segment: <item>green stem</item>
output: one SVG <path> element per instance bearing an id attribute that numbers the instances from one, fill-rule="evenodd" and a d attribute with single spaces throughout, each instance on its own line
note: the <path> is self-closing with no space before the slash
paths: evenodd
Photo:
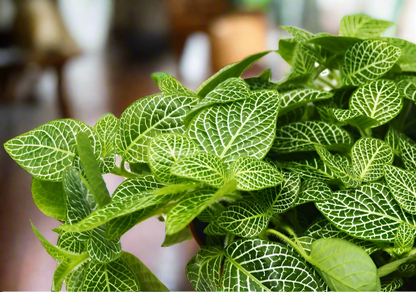
<path id="1" fill-rule="evenodd" d="M 224 246 L 226 247 L 234 240 L 235 236 L 235 235 L 228 233 L 227 232 L 226 237 L 224 242 Z"/>
<path id="2" fill-rule="evenodd" d="M 359 131 L 362 137 L 372 137 L 372 129 L 370 128 L 366 128 L 368 129 L 363 130 L 360 128 L 358 128 Z"/>
<path id="3" fill-rule="evenodd" d="M 315 79 L 323 83 L 332 89 L 335 89 L 334 85 L 327 80 L 323 79 L 325 78 L 317 77 L 319 78 Z"/>
<path id="4" fill-rule="evenodd" d="M 290 239 L 285 235 L 275 230 L 271 229 L 267 229 L 265 232 L 272 234 L 279 237 L 285 241 L 290 245 L 303 257 L 309 262 L 314 265 L 316 264 L 314 260 L 308 255 L 306 253 L 302 247 L 298 245 Z"/>
<path id="5" fill-rule="evenodd" d="M 133 178 L 142 177 L 142 175 L 138 174 L 128 171 L 125 167 L 125 160 L 122 158 L 119 166 L 116 165 L 111 172 L 112 174 L 123 177 L 128 178 Z"/>

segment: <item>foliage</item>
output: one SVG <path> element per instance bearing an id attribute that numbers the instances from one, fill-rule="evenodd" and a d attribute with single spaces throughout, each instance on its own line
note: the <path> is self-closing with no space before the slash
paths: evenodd
<path id="1" fill-rule="evenodd" d="M 162 245 L 169 246 L 192 239 L 187 225 L 197 219 L 205 225 L 206 243 L 185 268 L 188 279 L 197 291 L 329 291 L 392 291 L 406 286 L 415 275 L 416 249 L 414 245 L 416 234 L 416 75 L 416 45 L 400 39 L 382 37 L 381 33 L 392 23 L 363 16 L 346 16 L 341 21 L 339 37 L 324 33 L 315 35 L 294 27 L 284 27 L 294 38 L 280 40 L 279 51 L 258 53 L 224 68 L 207 80 L 194 92 L 186 88 L 168 73 L 155 73 L 151 76 L 162 92 L 138 100 L 128 107 L 118 120 L 114 115 L 106 115 L 93 127 L 72 119 L 55 120 L 10 140 L 3 145 L 11 157 L 33 176 L 32 192 L 35 203 L 43 213 L 62 222 L 55 230 L 60 235 L 56 245 L 47 241 L 32 224 L 33 231 L 49 254 L 57 260 L 58 265 L 52 281 L 53 291 L 60 291 L 64 282 L 68 291 L 159 291 L 167 289 L 141 261 L 121 248 L 120 237 L 137 224 L 157 215 L 166 223 L 166 237 Z M 272 81 L 270 69 L 256 77 L 242 79 L 241 74 L 253 63 L 268 53 L 277 53 L 292 66 L 290 74 L 278 82 Z M 126 178 L 110 197 L 102 176 L 106 172 Z"/>

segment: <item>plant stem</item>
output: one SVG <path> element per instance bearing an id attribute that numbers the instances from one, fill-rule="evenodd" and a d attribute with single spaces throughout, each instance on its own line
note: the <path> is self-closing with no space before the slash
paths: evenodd
<path id="1" fill-rule="evenodd" d="M 332 89 L 335 89 L 334 85 L 329 81 L 323 78 L 319 77 L 315 80 L 317 80 L 323 83 Z"/>
<path id="2" fill-rule="evenodd" d="M 285 235 L 275 230 L 271 229 L 267 229 L 265 232 L 272 234 L 279 237 L 285 241 L 295 249 L 298 253 L 302 255 L 305 259 L 306 260 L 312 264 L 314 264 L 314 261 L 309 257 L 301 246 L 299 246 Z"/>
<path id="3" fill-rule="evenodd" d="M 116 165 L 111 172 L 112 174 L 127 178 L 133 178 L 142 177 L 142 175 L 138 174 L 128 171 L 125 167 L 125 160 L 122 158 L 119 166 Z"/>
<path id="4" fill-rule="evenodd" d="M 235 236 L 235 235 L 228 233 L 227 232 L 226 237 L 224 242 L 224 246 L 226 247 L 234 240 Z"/>

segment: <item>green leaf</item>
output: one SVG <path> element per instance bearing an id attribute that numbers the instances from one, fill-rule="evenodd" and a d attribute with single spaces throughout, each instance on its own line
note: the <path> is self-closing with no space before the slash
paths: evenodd
<path id="1" fill-rule="evenodd" d="M 306 236 L 311 237 L 317 240 L 321 238 L 338 238 L 346 240 L 353 243 L 362 248 L 366 251 L 369 255 L 381 249 L 381 244 L 379 243 L 377 244 L 370 241 L 363 240 L 353 237 L 345 232 L 343 232 L 333 225 L 332 223 L 325 219 L 324 219 L 317 222 L 308 228 L 308 230 L 303 234 Z"/>
<path id="2" fill-rule="evenodd" d="M 91 195 L 79 172 L 73 167 L 68 167 L 65 171 L 63 177 L 63 187 L 64 191 L 67 210 L 65 224 L 71 225 L 81 221 L 86 217 L 93 211 L 96 206 L 94 201 L 91 199 L 92 195 Z M 79 233 L 78 232 L 73 235 L 79 240 L 84 241 L 89 239 L 91 233 L 87 232 Z"/>
<path id="3" fill-rule="evenodd" d="M 223 210 L 224 210 L 224 206 L 220 203 L 216 203 L 212 204 L 207 208 L 200 213 L 197 217 L 200 221 L 205 222 L 211 222 L 218 218 L 218 217 Z"/>
<path id="4" fill-rule="evenodd" d="M 83 291 L 140 291 L 141 288 L 138 280 L 136 276 L 124 261 L 122 258 L 116 260 L 106 264 L 102 264 L 91 262 L 88 267 L 88 270 L 85 276 Z"/>
<path id="5" fill-rule="evenodd" d="M 66 208 L 62 184 L 61 182 L 54 182 L 44 181 L 33 178 L 32 181 L 31 190 L 34 201 L 37 207 L 46 215 L 56 219 L 60 221 L 65 221 L 66 217 Z"/>
<path id="6" fill-rule="evenodd" d="M 203 189 L 197 190 L 188 195 L 184 197 L 171 209 L 167 215 L 166 222 L 166 234 L 170 235 L 174 234 L 178 232 L 184 228 L 197 216 L 206 208 L 217 200 L 226 195 L 232 193 L 235 189 L 237 184 L 235 180 L 231 180 L 221 188 L 219 190 L 209 189 Z"/>
<path id="7" fill-rule="evenodd" d="M 185 241 L 193 240 L 193 237 L 190 231 L 188 226 L 176 233 L 171 235 L 167 234 L 166 235 L 163 244 L 162 242 L 162 247 L 168 247 L 176 244 L 181 243 Z"/>
<path id="8" fill-rule="evenodd" d="M 154 195 L 150 192 L 146 194 L 134 195 L 114 200 L 109 204 L 95 211 L 79 222 L 72 225 L 65 224 L 60 226 L 60 229 L 72 232 L 80 232 L 90 230 L 95 228 L 113 219 L 139 211 L 151 206 L 168 203 L 170 201 L 178 198 L 182 195 L 174 194 L 176 195 Z"/>
<path id="9" fill-rule="evenodd" d="M 315 146 L 316 150 L 319 155 L 328 168 L 330 168 L 334 175 L 338 178 L 348 187 L 358 187 L 361 183 L 355 179 L 351 165 L 349 161 L 346 157 L 341 156 L 338 154 L 332 155 L 326 148 L 319 146 Z"/>
<path id="10" fill-rule="evenodd" d="M 88 137 L 85 133 L 80 132 L 77 136 L 77 146 L 78 154 L 80 158 L 83 168 L 84 173 L 85 173 L 88 180 L 88 186 L 91 190 L 95 201 L 100 208 L 112 201 L 108 191 L 105 183 L 102 177 L 100 168 L 98 163 L 94 156 L 94 153 Z"/>
<path id="11" fill-rule="evenodd" d="M 250 240 L 241 240 L 235 241 L 228 246 L 225 251 L 225 255 L 226 259 L 223 270 L 223 274 L 221 287 L 226 291 L 321 291 L 322 289 L 320 282 L 316 277 L 312 268 L 307 265 L 303 258 L 292 252 L 287 248 L 280 244 L 270 242 L 256 239 Z"/>
<path id="12" fill-rule="evenodd" d="M 182 157 L 191 155 L 197 151 L 197 146 L 188 137 L 178 134 L 173 133 L 171 134 L 161 134 L 150 141 L 148 157 L 149 157 L 149 164 L 153 174 L 157 179 L 159 181 L 163 183 L 178 183 L 181 179 L 171 173 L 171 166 Z"/>
<path id="13" fill-rule="evenodd" d="M 86 251 L 86 247 L 85 242 L 78 240 L 72 233 L 59 230 L 56 231 L 60 234 L 59 235 L 57 244 L 58 248 L 71 252 L 71 253 L 80 254 L 85 251 Z"/>
<path id="14" fill-rule="evenodd" d="M 73 275 L 73 273 L 79 269 L 82 269 L 83 264 L 89 259 L 88 253 L 84 253 L 72 258 L 68 257 L 61 261 L 55 271 L 53 278 L 53 290 L 58 292 L 61 291 L 62 287 L 63 281 L 72 275 Z M 81 291 L 85 291 L 83 288 Z"/>
<path id="15" fill-rule="evenodd" d="M 385 136 L 384 141 L 389 145 L 392 150 L 394 154 L 399 155 L 401 154 L 400 145 L 400 134 L 395 130 L 391 127 L 390 127 Z"/>
<path id="16" fill-rule="evenodd" d="M 330 92 L 311 89 L 297 89 L 287 92 L 283 93 L 281 97 L 281 103 L 279 112 L 279 116 L 283 115 L 294 109 L 307 104 L 307 103 L 314 102 L 331 98 L 333 96 Z"/>
<path id="17" fill-rule="evenodd" d="M 333 193 L 333 198 L 325 202 L 319 202 L 315 203 L 318 209 L 336 226 L 343 231 L 351 235 L 362 239 L 375 241 L 394 242 L 396 231 L 402 223 L 407 224 L 412 228 L 416 228 L 416 218 L 404 212 L 394 200 L 390 194 L 386 186 L 379 183 L 372 183 L 356 189 L 338 191 Z"/>
<path id="18" fill-rule="evenodd" d="M 188 134 L 190 138 L 194 140 L 202 150 L 215 154 L 224 160 L 224 162 L 229 163 L 241 156 L 249 156 L 261 159 L 266 155 L 270 148 L 273 141 L 276 127 L 276 120 L 280 102 L 278 92 L 269 90 L 253 91 L 249 99 L 213 106 L 204 110 L 194 119 L 190 125 Z"/>
<path id="19" fill-rule="evenodd" d="M 352 145 L 352 139 L 349 133 L 338 126 L 320 121 L 308 121 L 304 122 L 292 123 L 277 129 L 276 138 L 273 145 L 272 150 L 277 153 L 287 153 L 303 151 L 315 151 L 315 145 L 323 146 L 330 149 L 341 149 L 348 148 L 351 143 Z"/>
<path id="20" fill-rule="evenodd" d="M 279 186 L 265 189 L 255 192 L 251 192 L 255 199 L 263 205 L 268 207 L 276 214 L 282 213 L 293 207 L 297 199 L 301 184 L 300 175 L 292 173 L 282 172 L 283 178 L 283 183 Z"/>
<path id="21" fill-rule="evenodd" d="M 388 164 L 392 164 L 393 160 L 393 153 L 390 147 L 386 143 L 378 139 L 365 137 L 358 140 L 354 145 L 352 149 L 352 160 L 353 170 L 356 176 L 358 181 L 368 182 L 375 181 L 383 177 L 384 173 L 383 166 Z"/>
<path id="22" fill-rule="evenodd" d="M 151 77 L 153 81 L 157 84 L 163 79 L 169 77 L 174 77 L 168 73 L 164 72 L 155 72 L 151 74 Z"/>
<path id="23" fill-rule="evenodd" d="M 226 66 L 219 71 L 204 82 L 197 88 L 196 92 L 199 96 L 204 97 L 218 85 L 222 82 L 229 78 L 234 77 L 238 77 L 250 66 L 255 62 L 270 52 L 271 51 L 266 51 L 251 55 L 239 62 L 234 63 Z"/>
<path id="24" fill-rule="evenodd" d="M 321 46 L 321 47 L 334 53 L 337 53 L 341 55 L 347 51 L 350 47 L 357 43 L 361 41 L 361 39 L 353 37 L 337 36 L 328 35 L 328 36 L 315 37 L 315 38 L 308 41 L 308 43 L 315 44 Z"/>
<path id="25" fill-rule="evenodd" d="M 406 79 L 399 81 L 397 84 L 397 86 L 400 92 L 404 97 L 416 102 L 416 79 Z"/>
<path id="26" fill-rule="evenodd" d="M 52 244 L 44 238 L 31 221 L 31 225 L 32 229 L 36 236 L 42 244 L 49 255 L 56 259 L 61 260 L 65 260 L 63 259 L 70 257 L 70 258 L 74 258 L 78 255 L 77 254 L 60 248 Z"/>
<path id="27" fill-rule="evenodd" d="M 325 183 L 311 179 L 304 181 L 301 186 L 295 206 L 310 202 L 317 202 L 326 201 L 332 198 L 332 191 Z"/>
<path id="28" fill-rule="evenodd" d="M 213 221 L 208 224 L 208 226 L 204 229 L 204 233 L 207 235 L 226 235 L 227 233 L 228 232 L 221 227 L 220 227 L 217 221 Z"/>
<path id="29" fill-rule="evenodd" d="M 83 291 L 84 278 L 85 278 L 86 271 L 86 267 L 87 263 L 85 263 L 75 269 L 69 274 L 65 278 L 65 285 L 66 291 L 76 292 L 80 292 Z"/>
<path id="30" fill-rule="evenodd" d="M 394 252 L 399 255 L 408 252 L 413 248 L 416 234 L 416 230 L 412 228 L 407 224 L 402 223 L 397 230 L 394 242 Z"/>
<path id="31" fill-rule="evenodd" d="M 386 292 L 392 292 L 397 290 L 403 286 L 404 284 L 403 280 L 401 278 L 389 277 L 384 277 L 382 278 L 381 279 L 381 291 Z"/>
<path id="32" fill-rule="evenodd" d="M 278 116 L 278 120 L 277 124 L 279 127 L 290 124 L 290 123 L 299 122 L 301 121 L 305 113 L 306 106 L 302 106 L 297 108 L 283 115 Z"/>
<path id="33" fill-rule="evenodd" d="M 402 65 L 404 64 L 405 65 L 409 63 L 413 63 L 415 62 L 416 54 L 416 44 L 413 43 L 405 40 L 404 39 L 387 37 L 382 37 L 382 40 L 400 48 L 402 52 L 402 54 L 399 59 L 398 64 Z"/>
<path id="34" fill-rule="evenodd" d="M 394 82 L 387 80 L 379 80 L 377 81 L 371 82 L 362 86 L 355 91 L 350 100 L 350 109 L 360 114 L 377 121 L 378 123 L 370 127 L 379 126 L 386 123 L 398 115 L 402 108 L 403 104 L 403 100 Z"/>
<path id="35" fill-rule="evenodd" d="M 379 78 L 392 68 L 401 55 L 401 50 L 398 48 L 385 42 L 377 40 L 364 40 L 366 41 L 359 42 L 355 44 L 346 51 L 344 61 L 342 68 L 342 80 L 345 85 L 350 85 L 359 86 L 368 82 Z"/>
<path id="36" fill-rule="evenodd" d="M 184 95 L 180 93 L 175 94 L 158 94 L 139 99 L 127 108 L 120 117 L 120 134 L 117 140 L 117 145 L 123 157 L 127 162 L 132 163 L 147 162 L 148 158 L 148 144 L 151 139 L 163 133 L 185 133 L 185 128 L 183 124 L 183 119 L 188 111 L 196 104 L 197 98 L 193 96 Z"/>
<path id="37" fill-rule="evenodd" d="M 389 165 L 385 165 L 384 170 L 387 184 L 393 196 L 402 209 L 416 216 L 416 174 L 412 173 L 413 172 L 403 170 L 397 167 Z"/>
<path id="38" fill-rule="evenodd" d="M 116 155 L 115 153 L 111 153 L 99 160 L 99 167 L 102 174 L 106 174 L 111 173 L 116 166 Z"/>
<path id="39" fill-rule="evenodd" d="M 399 269 L 401 265 L 402 265 L 408 262 L 414 262 L 416 257 L 415 253 L 411 255 L 397 260 L 396 260 L 382 266 L 378 269 L 378 273 L 380 277 L 383 277 L 392 273 Z"/>
<path id="40" fill-rule="evenodd" d="M 266 207 L 255 202 L 249 201 L 238 201 L 227 208 L 223 211 L 217 221 L 218 226 L 224 229 L 228 232 L 238 236 L 251 238 L 256 236 L 260 234 L 267 226 L 269 222 L 272 215 Z"/>
<path id="41" fill-rule="evenodd" d="M 401 154 L 401 158 L 403 162 L 406 169 L 410 171 L 416 171 L 416 144 L 412 141 L 409 139 L 405 139 L 407 138 L 400 137 L 399 140 L 399 153 Z"/>
<path id="42" fill-rule="evenodd" d="M 106 238 L 106 234 L 105 225 L 94 229 L 91 232 L 91 236 L 87 243 L 87 249 L 91 259 L 95 262 L 102 263 L 108 263 L 113 261 L 120 257 L 122 253 L 121 245 L 119 241 L 110 240 Z"/>
<path id="43" fill-rule="evenodd" d="M 213 246 L 207 247 L 201 247 L 197 255 L 192 258 L 188 263 L 186 267 L 186 274 L 189 281 L 196 291 L 218 291 L 220 283 L 221 275 L 221 266 L 223 258 L 223 252 L 219 247 Z"/>
<path id="44" fill-rule="evenodd" d="M 114 115 L 110 114 L 106 114 L 94 125 L 94 129 L 98 134 L 100 138 L 103 149 L 101 156 L 103 159 L 108 154 L 116 151 L 116 134 L 119 129 L 119 121 Z"/>
<path id="45" fill-rule="evenodd" d="M 163 207 L 163 204 L 158 204 L 132 213 L 128 215 L 122 216 L 111 220 L 106 223 L 106 234 L 108 239 L 115 239 L 119 238 L 129 230 L 140 222 L 148 218 L 155 211 Z M 114 200 L 130 196 L 142 195 L 144 197 L 149 195 L 146 192 L 156 190 L 165 186 L 165 184 L 159 183 L 153 175 L 149 175 L 138 178 L 128 179 L 122 182 L 113 193 L 112 198 Z"/>
<path id="46" fill-rule="evenodd" d="M 294 39 L 279 39 L 279 53 L 286 62 L 292 66 L 292 72 L 291 77 L 294 77 L 306 74 L 310 74 L 314 73 L 315 69 L 315 63 L 319 61 L 319 60 L 316 56 L 314 51 L 306 44 L 299 42 Z"/>
<path id="47" fill-rule="evenodd" d="M 340 24 L 340 28 L 339 35 L 342 36 L 354 37 L 366 39 L 369 38 L 376 38 L 380 37 L 382 32 L 383 32 L 389 27 L 394 24 L 392 22 L 374 19 L 373 18 L 361 15 L 348 15 L 343 17 Z"/>
<path id="48" fill-rule="evenodd" d="M 124 262 L 136 276 L 140 284 L 140 291 L 169 291 L 169 289 L 150 271 L 142 261 L 132 254 L 127 252 L 123 252 L 122 259 Z"/>
<path id="49" fill-rule="evenodd" d="M 16 137 L 8 141 L 4 144 L 5 149 L 11 157 L 14 160 L 34 177 L 42 180 L 55 181 L 61 181 L 64 169 L 72 164 L 77 151 L 76 141 L 76 137 L 79 132 L 86 133 L 94 149 L 94 155 L 97 159 L 101 155 L 102 147 L 99 137 L 91 127 L 84 123 L 69 119 L 64 119 L 60 120 L 55 120 L 34 129 L 26 133 Z"/>
<path id="50" fill-rule="evenodd" d="M 314 38 L 314 35 L 311 33 L 301 29 L 295 27 L 285 26 L 281 26 L 281 28 L 285 30 L 291 34 L 296 40 L 301 42 L 305 42 Z"/>
<path id="51" fill-rule="evenodd" d="M 244 80 L 240 78 L 232 77 L 220 83 L 215 89 L 211 91 L 188 113 L 184 120 L 185 125 L 189 125 L 193 118 L 203 109 L 212 105 L 217 104 L 221 104 L 241 100 L 247 99 L 250 95 L 250 90 L 248 84 Z"/>
<path id="52" fill-rule="evenodd" d="M 319 269 L 320 273 L 331 290 L 332 291 L 380 291 L 380 280 L 377 274 L 377 267 L 369 256 L 364 250 L 352 243 L 342 239 L 328 238 L 317 240 L 313 242 L 310 256 L 313 260 L 315 266 Z"/>
<path id="53" fill-rule="evenodd" d="M 249 86 L 250 90 L 254 91 L 256 90 L 271 89 L 275 89 L 277 88 L 277 84 L 273 82 L 271 82 L 271 71 L 272 70 L 268 69 L 263 72 L 257 77 L 253 77 L 244 79 L 244 80 Z"/>
<path id="54" fill-rule="evenodd" d="M 174 78 L 170 76 L 167 76 L 167 77 L 160 79 L 157 84 L 160 90 L 166 95 L 179 95 L 191 97 L 197 97 L 197 95 L 192 91 L 186 88 L 181 84 Z"/>
<path id="55" fill-rule="evenodd" d="M 323 160 L 319 158 L 313 158 L 305 160 L 289 162 L 287 163 L 279 163 L 279 166 L 285 168 L 289 170 L 293 173 L 297 173 L 298 174 L 305 179 L 311 179 L 323 181 L 333 180 L 336 179 L 335 175 L 329 167 L 325 164 Z"/>
<path id="56" fill-rule="evenodd" d="M 278 170 L 269 164 L 261 160 L 255 158 L 249 157 L 240 157 L 232 163 L 230 168 L 233 178 L 237 180 L 237 190 L 251 191 L 263 189 L 269 187 L 276 186 L 282 182 L 282 176 Z"/>
<path id="57" fill-rule="evenodd" d="M 222 187 L 228 179 L 229 175 L 226 166 L 222 160 L 215 155 L 208 153 L 203 152 L 199 152 L 192 155 L 180 158 L 177 162 L 173 163 L 171 169 L 171 174 L 184 178 L 200 181 L 217 188 Z"/>

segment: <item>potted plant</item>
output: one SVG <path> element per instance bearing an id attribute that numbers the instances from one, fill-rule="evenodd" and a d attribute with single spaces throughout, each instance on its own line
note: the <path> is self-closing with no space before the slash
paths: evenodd
<path id="1" fill-rule="evenodd" d="M 185 268 L 188 278 L 197 291 L 240 290 L 283 291 L 392 291 L 402 287 L 409 291 L 415 274 L 416 254 L 414 243 L 416 232 L 416 148 L 415 141 L 416 45 L 400 39 L 384 37 L 380 34 L 392 23 L 363 16 L 346 16 L 341 21 L 339 37 L 324 33 L 315 35 L 294 27 L 284 27 L 294 38 L 280 40 L 278 53 L 292 66 L 291 73 L 281 81 L 271 82 L 269 70 L 254 78 L 242 79 L 241 74 L 254 62 L 270 52 L 259 53 L 224 68 L 206 81 L 193 93 L 168 74 L 157 73 L 152 76 L 162 92 L 138 100 L 128 107 L 118 120 L 114 115 L 106 115 L 92 128 L 79 121 L 68 119 L 52 121 L 6 142 L 4 147 L 13 159 L 33 176 L 32 196 L 42 212 L 62 222 L 55 230 L 60 235 L 56 245 L 46 241 L 33 225 L 33 231 L 58 264 L 53 280 L 53 290 L 60 291 L 64 281 L 68 291 L 105 291 L 168 290 L 138 259 L 121 249 L 119 238 L 135 225 L 152 216 L 160 216 L 166 225 L 166 246 L 189 238 L 188 224 L 197 219 L 205 224 L 206 243 Z M 110 197 L 102 177 L 103 173 L 112 173 L 126 178 Z"/>

